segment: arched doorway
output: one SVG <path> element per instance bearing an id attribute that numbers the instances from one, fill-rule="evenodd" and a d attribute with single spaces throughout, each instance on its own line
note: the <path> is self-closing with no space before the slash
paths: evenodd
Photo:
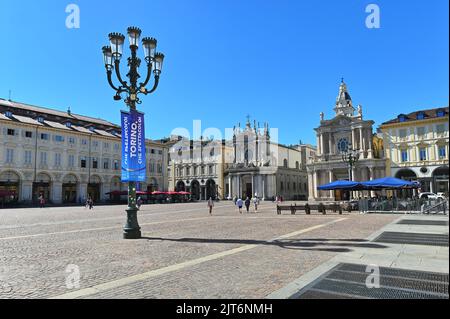
<path id="1" fill-rule="evenodd" d="M 416 173 L 410 169 L 405 168 L 398 171 L 395 176 L 397 178 L 409 181 L 418 181 Z M 397 191 L 397 195 L 400 197 L 405 198 L 412 198 L 415 192 L 411 189 L 403 189 L 399 191 Z M 428 182 L 427 184 L 425 181 L 420 181 L 421 185 L 421 190 L 422 192 L 426 191 Z"/>
<path id="2" fill-rule="evenodd" d="M 88 184 L 87 191 L 87 195 L 91 197 L 92 198 L 94 202 L 96 202 L 100 201 L 101 189 L 101 179 L 99 176 L 95 175 L 94 175 L 90 177 L 90 183 Z"/>
<path id="3" fill-rule="evenodd" d="M 147 187 L 147 191 L 150 192 L 158 191 L 158 183 L 156 179 L 157 178 L 152 178 L 150 179 L 150 183 Z"/>
<path id="4" fill-rule="evenodd" d="M 449 193 L 449 167 L 447 166 L 442 166 L 435 169 L 432 174 L 433 182 L 433 191 L 436 193 L 444 193 L 447 197 Z"/>
<path id="5" fill-rule="evenodd" d="M 243 196 L 240 198 L 244 199 L 247 197 L 252 198 L 253 196 L 252 188 L 253 190 L 252 181 L 252 175 L 243 175 L 241 178 L 241 192 L 240 196 Z"/>
<path id="6" fill-rule="evenodd" d="M 200 200 L 200 184 L 198 180 L 193 180 L 191 183 L 191 193 L 192 199 L 196 200 Z"/>
<path id="7" fill-rule="evenodd" d="M 174 189 L 178 192 L 185 191 L 186 187 L 185 188 L 185 183 L 182 181 L 178 181 L 176 185 L 176 189 Z"/>
<path id="8" fill-rule="evenodd" d="M 111 192 L 116 192 L 121 191 L 121 179 L 119 176 L 115 176 L 111 178 L 111 183 L 110 188 Z M 110 200 L 117 203 L 121 201 L 121 195 L 117 193 L 113 193 L 115 194 L 110 194 Z"/>
<path id="9" fill-rule="evenodd" d="M 33 184 L 33 200 L 37 202 L 41 194 L 44 198 L 46 202 L 52 201 L 51 200 L 51 176 L 46 173 L 39 173 L 36 177 L 35 181 Z"/>
<path id="10" fill-rule="evenodd" d="M 77 186 L 78 180 L 76 176 L 72 174 L 67 174 L 63 179 L 62 189 L 63 203 L 76 203 L 77 199 Z"/>
<path id="11" fill-rule="evenodd" d="M 210 179 L 206 181 L 206 199 L 209 200 L 209 198 L 216 199 L 217 193 L 216 184 L 214 180 Z"/>
<path id="12" fill-rule="evenodd" d="M 11 171 L 7 171 L 0 174 L 0 201 L 2 204 L 7 203 L 11 203 L 18 202 L 19 198 L 20 184 L 20 176 L 16 173 Z"/>

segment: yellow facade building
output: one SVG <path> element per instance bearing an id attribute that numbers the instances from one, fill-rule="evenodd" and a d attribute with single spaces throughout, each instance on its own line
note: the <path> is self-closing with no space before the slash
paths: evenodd
<path id="1" fill-rule="evenodd" d="M 386 161 L 386 175 L 409 180 L 419 181 L 421 184 L 420 192 L 440 192 L 448 194 L 449 188 L 449 122 L 449 107 L 440 108 L 421 110 L 407 114 L 400 114 L 396 118 L 386 122 L 379 127 L 383 135 L 384 150 Z"/>

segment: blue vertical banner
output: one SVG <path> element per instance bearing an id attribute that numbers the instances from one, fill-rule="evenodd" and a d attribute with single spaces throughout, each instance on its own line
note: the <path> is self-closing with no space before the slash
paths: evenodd
<path id="1" fill-rule="evenodd" d="M 145 139 L 144 118 L 144 114 L 135 110 L 129 110 L 131 112 L 121 111 L 122 141 L 122 174 L 121 178 L 122 182 L 146 182 L 146 156 Z"/>

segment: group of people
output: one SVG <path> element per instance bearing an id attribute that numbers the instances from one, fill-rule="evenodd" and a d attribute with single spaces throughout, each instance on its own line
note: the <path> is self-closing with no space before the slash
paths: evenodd
<path id="1" fill-rule="evenodd" d="M 235 204 L 238 208 L 240 213 L 242 214 L 242 209 L 244 204 L 246 208 L 246 212 L 249 213 L 249 209 L 251 205 L 252 201 L 253 203 L 255 212 L 257 212 L 259 203 L 259 198 L 255 196 L 252 200 L 247 196 L 244 202 L 241 198 L 236 198 Z"/>
<path id="2" fill-rule="evenodd" d="M 242 209 L 245 204 L 246 210 L 246 212 L 249 213 L 251 204 L 253 202 L 254 207 L 254 211 L 257 212 L 258 210 L 258 206 L 260 202 L 260 199 L 256 196 L 251 199 L 247 196 L 245 200 L 245 201 L 235 196 L 233 199 L 234 203 L 238 208 L 239 209 L 239 213 L 242 214 Z M 212 213 L 214 205 L 214 201 L 211 196 L 207 202 L 207 206 L 209 209 L 209 214 L 212 215 Z"/>

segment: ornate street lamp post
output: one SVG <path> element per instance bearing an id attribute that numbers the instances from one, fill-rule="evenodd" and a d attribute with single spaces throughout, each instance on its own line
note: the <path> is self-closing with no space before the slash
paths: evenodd
<path id="1" fill-rule="evenodd" d="M 118 101 L 122 99 L 122 94 L 126 94 L 125 103 L 132 110 L 136 110 L 136 104 L 142 103 L 137 95 L 142 94 L 146 95 L 152 93 L 157 89 L 164 59 L 164 54 L 156 52 L 157 40 L 153 38 L 147 38 L 142 39 L 142 45 L 144 49 L 145 60 L 147 64 L 147 75 L 144 81 L 138 84 L 140 76 L 138 72 L 141 63 L 141 59 L 137 57 L 137 52 L 141 34 L 141 29 L 134 27 L 130 27 L 127 29 L 130 44 L 131 56 L 127 59 L 129 71 L 125 76 L 129 78 L 129 83 L 123 80 L 120 71 L 120 63 L 123 53 L 123 48 L 125 36 L 119 33 L 109 33 L 110 46 L 105 46 L 102 48 L 108 83 L 115 90 L 114 100 Z M 136 239 L 141 237 L 141 233 L 137 218 L 136 195 L 136 182 L 129 182 L 128 189 L 128 195 L 127 220 L 124 229 L 124 239 Z M 148 91 L 146 87 L 151 78 L 152 70 L 154 75 L 154 82 L 153 87 Z M 121 85 L 115 86 L 112 80 L 112 74 L 114 70 L 118 81 Z"/>
<path id="2" fill-rule="evenodd" d="M 348 164 L 348 171 L 349 181 L 353 181 L 352 170 L 356 163 L 359 159 L 359 150 L 357 149 L 353 149 L 351 144 L 349 144 L 347 150 L 342 153 L 342 160 L 346 163 Z M 352 198 L 352 191 L 350 191 L 350 201 Z"/>

